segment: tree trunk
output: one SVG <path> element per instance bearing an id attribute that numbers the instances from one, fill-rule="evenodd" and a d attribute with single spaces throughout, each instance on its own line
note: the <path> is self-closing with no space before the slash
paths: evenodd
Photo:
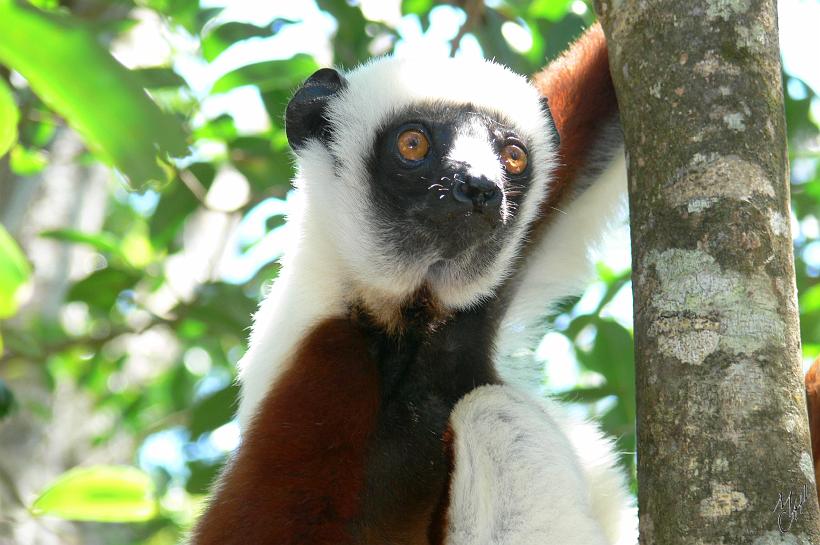
<path id="1" fill-rule="evenodd" d="M 609 41 L 610 64 L 620 104 L 628 158 L 632 240 L 638 408 L 638 470 L 641 544 L 820 544 L 820 524 L 801 375 L 798 318 L 789 214 L 786 143 L 775 2 L 758 0 L 700 0 L 678 1 L 597 0 L 596 4 Z"/>

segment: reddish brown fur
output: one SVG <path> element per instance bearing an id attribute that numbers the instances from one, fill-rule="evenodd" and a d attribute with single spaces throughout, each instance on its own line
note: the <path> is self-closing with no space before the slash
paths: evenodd
<path id="1" fill-rule="evenodd" d="M 820 357 L 818 357 L 812 365 L 805 377 L 806 397 L 809 421 L 809 426 L 811 438 L 811 444 L 816 478 L 816 482 L 820 484 Z M 820 499 L 820 490 L 818 490 L 818 496 Z"/>
<path id="2" fill-rule="evenodd" d="M 454 432 L 451 425 L 448 425 L 443 436 L 443 446 L 447 462 L 448 476 L 448 484 L 443 492 L 435 509 L 428 530 L 428 540 L 430 545 L 444 545 L 446 541 L 448 522 L 448 514 L 451 501 L 451 495 L 449 483 L 451 482 L 454 469 L 455 454 L 454 451 Z"/>
<path id="3" fill-rule="evenodd" d="M 561 138 L 558 167 L 555 172 L 549 197 L 542 207 L 542 218 L 548 219 L 553 216 L 552 211 L 564 201 L 587 161 L 589 153 L 604 127 L 617 115 L 618 105 L 609 69 L 607 48 L 604 34 L 600 24 L 595 24 L 586 31 L 565 53 L 534 77 L 534 83 L 541 93 L 547 97 L 556 127 Z"/>
<path id="4" fill-rule="evenodd" d="M 195 532 L 192 544 L 199 545 L 343 545 L 357 542 L 350 532 L 359 510 L 368 435 L 374 428 L 378 407 L 378 378 L 376 366 L 369 355 L 362 334 L 347 319 L 333 319 L 318 325 L 303 341 L 288 369 L 265 399 L 246 433 L 235 459 L 223 476 L 217 491 Z"/>

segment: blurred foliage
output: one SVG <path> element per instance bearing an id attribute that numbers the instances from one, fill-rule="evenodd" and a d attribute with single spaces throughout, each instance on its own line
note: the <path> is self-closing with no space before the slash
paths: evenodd
<path id="1" fill-rule="evenodd" d="M 307 37 L 289 52 L 226 69 L 206 88 L 191 79 L 191 66 L 214 67 L 242 47 L 265 46 L 304 22 L 275 16 L 264 24 L 233 19 L 194 0 L 37 0 L 33 6 L 14 0 L 0 0 L 0 188 L 12 192 L 49 172 L 60 135 L 74 130 L 89 150 L 71 158 L 74 166 L 110 165 L 120 173 L 109 183 L 103 221 L 99 231 L 86 232 L 69 225 L 42 231 L 38 237 L 92 253 L 94 266 L 69 284 L 56 315 L 25 310 L 26 286 L 37 279 L 18 243 L 0 226 L 0 340 L 0 419 L 22 411 L 46 420 L 55 417 L 46 405 L 13 392 L 21 368 L 32 366 L 50 389 L 69 383 L 90 399 L 95 411 L 110 418 L 88 447 L 102 449 L 124 435 L 135 445 L 130 469 L 102 466 L 69 471 L 41 494 L 31 512 L 76 520 L 128 521 L 122 543 L 161 545 L 178 541 L 235 439 L 232 418 L 236 405 L 235 364 L 244 352 L 248 326 L 264 285 L 277 275 L 275 242 L 281 234 L 285 199 L 293 172 L 283 127 L 284 107 L 295 86 L 315 68 L 329 61 L 348 67 L 391 50 L 403 36 L 397 20 L 371 20 L 359 2 L 317 0 L 324 19 L 335 24 L 327 47 L 333 59 L 314 58 L 316 49 Z M 634 473 L 635 417 L 633 360 L 629 322 L 612 317 L 611 302 L 630 289 L 629 272 L 600 267 L 601 279 L 583 298 L 566 302 L 551 320 L 554 331 L 568 341 L 579 367 L 576 387 L 557 394 L 588 409 L 617 440 L 626 466 Z M 461 31 L 447 45 L 454 52 L 468 39 L 484 53 L 522 73 L 534 73 L 566 47 L 594 19 L 588 5 L 573 0 L 497 0 L 488 5 L 476 0 L 453 1 L 444 7 L 429 0 L 401 0 L 401 15 L 427 33 L 443 9 L 461 18 Z M 818 100 L 810 88 L 787 73 L 786 109 L 793 164 L 793 207 L 798 224 L 795 246 L 805 356 L 820 354 L 820 244 L 817 233 L 820 187 L 817 147 L 818 127 L 809 110 Z M 131 52 L 154 45 L 135 29 L 155 25 L 171 51 L 162 64 L 126 68 L 114 53 L 132 38 Z M 207 108 L 222 95 L 236 102 L 249 90 L 261 106 L 257 129 L 244 129 L 231 113 Z M 223 266 L 226 254 L 242 264 L 242 274 L 226 273 Z M 137 347 L 158 343 L 158 353 L 137 356 Z M 204 235 L 207 259 L 179 268 L 202 252 Z"/>
<path id="2" fill-rule="evenodd" d="M 70 520 L 87 520 L 107 522 L 130 522 L 150 520 L 157 516 L 157 502 L 153 495 L 153 483 L 149 476 L 133 467 L 95 466 L 88 468 L 75 468 L 65 473 L 36 500 L 32 506 L 32 512 L 36 515 L 51 515 Z"/>

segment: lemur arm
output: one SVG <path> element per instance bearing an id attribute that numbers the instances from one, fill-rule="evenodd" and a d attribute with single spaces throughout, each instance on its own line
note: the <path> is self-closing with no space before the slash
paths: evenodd
<path id="1" fill-rule="evenodd" d="M 617 100 L 609 68 L 606 40 L 601 26 L 595 23 L 562 55 L 534 77 L 534 84 L 548 100 L 555 125 L 560 136 L 559 165 L 555 172 L 549 196 L 542 206 L 540 228 L 556 216 L 554 207 L 567 203 L 587 187 L 578 187 L 579 182 L 591 183 L 602 168 L 609 164 L 620 151 L 622 144 L 619 127 Z"/>
<path id="2" fill-rule="evenodd" d="M 337 319 L 318 324 L 305 338 L 296 352 L 295 360 L 263 401 L 259 411 L 243 435 L 242 443 L 223 475 L 205 513 L 201 517 L 189 543 L 197 545 L 352 545 L 349 523 L 359 511 L 367 437 L 373 428 L 378 409 L 378 375 L 362 336 L 347 320 Z"/>
<path id="3" fill-rule="evenodd" d="M 452 471 L 451 484 L 444 500 L 447 505 L 446 516 L 440 521 L 446 545 L 475 545 L 491 543 L 502 545 L 527 545 L 535 543 L 553 543 L 567 545 L 593 545 L 632 544 L 636 542 L 635 514 L 610 441 L 604 438 L 595 426 L 570 416 L 558 405 L 505 385 L 482 386 L 463 398 L 453 410 L 446 438 Z"/>
<path id="4" fill-rule="evenodd" d="M 626 174 L 617 100 L 609 69 L 606 40 L 601 26 L 595 23 L 561 56 L 534 77 L 534 84 L 548 100 L 554 121 L 560 136 L 559 154 L 547 198 L 542 204 L 541 213 L 528 238 L 520 268 L 504 287 L 504 303 L 508 305 L 498 340 L 499 372 L 506 381 L 517 384 L 540 384 L 541 369 L 533 367 L 532 358 L 515 358 L 522 348 L 531 348 L 543 333 L 543 318 L 555 303 L 567 297 L 581 293 L 590 281 L 593 270 L 589 253 L 609 227 L 625 213 Z"/>

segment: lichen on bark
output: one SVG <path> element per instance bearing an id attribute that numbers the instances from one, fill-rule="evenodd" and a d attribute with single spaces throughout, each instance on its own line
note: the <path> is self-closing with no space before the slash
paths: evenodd
<path id="1" fill-rule="evenodd" d="M 759 0 L 596 0 L 596 6 L 608 38 L 611 68 L 618 96 L 628 159 L 632 237 L 638 413 L 638 468 L 641 544 L 649 545 L 820 543 L 820 518 L 813 476 L 801 376 L 799 331 L 790 229 L 785 134 L 775 2 Z M 778 523 L 779 503 L 788 496 L 802 508 L 787 527 Z"/>

